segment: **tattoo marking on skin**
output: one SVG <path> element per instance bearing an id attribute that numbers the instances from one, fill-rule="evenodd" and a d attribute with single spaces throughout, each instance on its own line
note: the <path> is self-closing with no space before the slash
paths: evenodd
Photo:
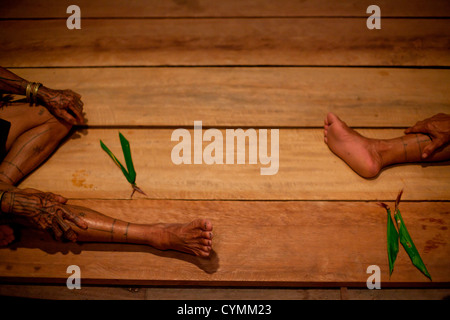
<path id="1" fill-rule="evenodd" d="M 130 224 L 128 221 L 126 228 L 125 235 L 124 233 L 125 239 L 125 241 L 128 242 L 127 236 L 128 234 L 128 229 Z"/>
<path id="2" fill-rule="evenodd" d="M 420 155 L 422 155 L 422 149 L 420 143 L 419 137 L 417 133 L 416 135 L 415 133 L 417 142 L 419 149 Z"/>
<path id="3" fill-rule="evenodd" d="M 16 164 L 6 160 L 3 161 L 3 162 L 10 165 L 11 166 L 15 167 L 22 175 L 23 176 L 25 175 L 22 171 Z"/>
<path id="4" fill-rule="evenodd" d="M 41 146 L 37 145 L 39 146 L 34 146 L 32 150 L 33 150 L 34 154 L 37 155 L 41 153 L 45 149 L 44 146 Z"/>
<path id="5" fill-rule="evenodd" d="M 13 212 L 13 210 L 12 212 L 15 197 L 15 193 L 11 193 L 11 199 L 9 211 L 10 213 Z"/>
<path id="6" fill-rule="evenodd" d="M 50 131 L 50 129 L 48 129 L 44 131 L 38 134 L 37 134 L 24 144 L 21 148 L 15 155 L 12 160 L 14 160 L 21 152 L 24 148 L 34 140 L 40 136 Z"/>
<path id="7" fill-rule="evenodd" d="M 405 142 L 402 136 L 401 139 L 401 140 L 404 147 L 405 160 L 407 163 L 408 159 L 407 152 L 407 148 L 408 144 L 406 143 Z"/>
<path id="8" fill-rule="evenodd" d="M 15 183 L 11 178 L 2 171 L 1 173 L 0 171 L 0 175 L 1 175 L 7 178 L 11 183 L 12 184 L 14 185 Z"/>
<path id="9" fill-rule="evenodd" d="M 95 228 L 91 226 L 89 226 L 89 230 L 93 230 L 97 231 L 110 233 L 110 230 L 107 230 Z"/>
<path id="10" fill-rule="evenodd" d="M 114 228 L 114 226 L 117 220 L 115 219 L 114 219 L 112 224 L 110 234 L 111 232 L 111 242 L 113 242 Z"/>

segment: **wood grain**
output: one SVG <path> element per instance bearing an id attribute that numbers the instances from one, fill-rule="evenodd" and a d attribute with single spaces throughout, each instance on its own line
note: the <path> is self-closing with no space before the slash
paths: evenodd
<path id="1" fill-rule="evenodd" d="M 178 284 L 248 286 L 254 285 L 303 286 L 366 286 L 368 265 L 378 265 L 381 270 L 381 287 L 398 286 L 427 286 L 448 285 L 450 261 L 449 240 L 449 207 L 447 202 L 415 203 L 402 202 L 401 207 L 405 222 L 424 261 L 433 278 L 432 283 L 412 265 L 405 251 L 400 250 L 393 275 L 389 280 L 385 233 L 386 212 L 373 203 L 335 202 L 199 201 L 166 201 L 144 200 L 120 201 L 78 200 L 71 203 L 90 207 L 117 218 L 143 223 L 173 223 L 188 222 L 199 217 L 208 217 L 214 224 L 213 255 L 208 259 L 196 258 L 186 254 L 169 251 L 160 251 L 145 246 L 110 244 L 67 244 L 57 243 L 41 235 L 23 231 L 21 241 L 9 248 L 0 249 L 0 273 L 3 278 L 22 280 L 33 278 L 38 281 L 65 282 L 68 276 L 66 270 L 69 265 L 75 264 L 81 268 L 82 283 L 151 284 Z"/>
<path id="2" fill-rule="evenodd" d="M 449 70 L 364 68 L 210 68 L 114 68 L 10 69 L 27 80 L 41 82 L 52 88 L 69 88 L 81 94 L 88 126 L 191 126 L 195 120 L 202 120 L 204 126 L 237 127 L 321 127 L 326 114 L 331 111 L 337 114 L 352 127 L 408 127 L 439 112 L 450 113 L 450 92 L 448 88 Z"/>
<path id="3" fill-rule="evenodd" d="M 204 0 L 168 1 L 146 0 L 99 0 L 95 1 L 83 0 L 77 0 L 76 4 L 81 8 L 82 18 L 99 17 L 135 17 L 139 18 L 146 17 L 265 17 L 322 16 L 340 17 L 353 16 L 367 17 L 366 8 L 374 3 L 368 0 L 351 0 L 343 1 L 321 0 L 306 0 L 302 1 L 290 0 L 260 0 L 256 1 L 248 0 L 209 1 Z M 1 2 L 0 7 L 0 18 L 67 18 L 66 10 L 68 6 L 73 4 L 73 1 L 65 0 L 42 0 L 38 2 L 29 0 L 19 0 L 12 2 Z M 447 0 L 435 0 L 427 2 L 419 0 L 378 0 L 376 4 L 381 8 L 382 17 L 408 17 L 412 16 L 429 17 L 450 16 L 450 6 Z M 33 8 L 33 10 L 25 10 L 25 8 Z"/>
<path id="4" fill-rule="evenodd" d="M 349 19 L 318 18 L 224 19 L 187 19 L 83 19 L 82 30 L 68 30 L 64 20 L 20 20 L 0 21 L 1 34 L 0 39 L 0 60 L 5 67 L 82 66 L 139 66 L 184 65 L 188 66 L 215 65 L 247 65 L 360 66 L 450 66 L 449 45 L 450 31 L 446 19 L 384 19 L 381 30 L 367 30 L 365 18 Z"/>
<path id="5" fill-rule="evenodd" d="M 260 164 L 259 156 L 256 164 L 248 164 L 248 155 L 245 164 L 186 164 L 175 165 L 171 159 L 171 151 L 178 141 L 171 141 L 172 129 L 90 129 L 74 134 L 49 160 L 21 183 L 20 187 L 29 187 L 58 193 L 71 198 L 127 199 L 131 194 L 131 188 L 121 171 L 101 148 L 99 142 L 100 138 L 122 162 L 123 157 L 118 136 L 119 130 L 130 142 L 137 178 L 136 183 L 153 199 L 209 199 L 260 200 L 379 200 L 394 199 L 399 191 L 404 188 L 404 200 L 450 200 L 449 186 L 450 176 L 450 166 L 442 164 L 422 166 L 418 164 L 403 165 L 385 169 L 376 179 L 370 180 L 363 179 L 332 153 L 323 141 L 323 129 L 280 129 L 279 134 L 279 172 L 274 175 L 261 175 L 261 168 L 270 166 Z M 358 131 L 363 135 L 374 138 L 394 138 L 402 135 L 404 130 L 392 129 L 366 129 Z M 203 148 L 210 143 L 204 141 Z M 226 150 L 224 146 L 224 163 Z M 192 139 L 193 133 L 191 128 L 190 133 Z M 225 141 L 225 133 L 221 130 Z"/>

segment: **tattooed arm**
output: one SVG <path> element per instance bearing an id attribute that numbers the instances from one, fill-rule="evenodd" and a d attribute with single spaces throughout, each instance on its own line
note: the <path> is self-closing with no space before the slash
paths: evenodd
<path id="1" fill-rule="evenodd" d="M 71 90 L 56 90 L 48 88 L 43 85 L 41 85 L 37 93 L 37 100 L 52 113 L 56 117 L 74 125 L 78 123 L 81 124 L 84 122 L 82 113 L 83 109 L 83 103 L 81 100 L 81 96 Z M 20 77 L 4 68 L 0 67 L 0 93 L 6 93 L 20 95 L 25 95 L 28 81 Z"/>
<path id="2" fill-rule="evenodd" d="M 27 189 L 21 190 L 7 184 L 0 183 L 0 191 L 5 191 L 1 200 L 0 207 L 2 212 L 16 215 L 24 218 L 34 226 L 40 229 L 48 231 L 52 231 L 55 236 L 58 240 L 65 238 L 71 241 L 77 241 L 77 235 L 70 225 L 67 221 L 74 223 L 78 227 L 82 229 L 87 229 L 87 224 L 85 220 L 78 215 L 73 213 L 65 204 L 68 200 L 63 197 L 52 193 L 43 192 L 32 189 Z"/>

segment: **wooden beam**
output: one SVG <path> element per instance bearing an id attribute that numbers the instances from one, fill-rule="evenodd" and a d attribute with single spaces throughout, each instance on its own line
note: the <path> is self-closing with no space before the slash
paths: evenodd
<path id="1" fill-rule="evenodd" d="M 304 16 L 320 16 L 341 17 L 352 16 L 367 17 L 366 10 L 373 2 L 368 0 L 351 0 L 343 1 L 321 0 L 307 0 L 303 1 L 287 0 L 280 0 L 276 1 L 266 0 L 253 1 L 249 0 L 232 0 L 217 2 L 213 2 L 206 0 L 170 1 L 146 0 L 99 0 L 95 1 L 83 0 L 77 0 L 76 4 L 81 8 L 82 18 L 99 17 L 134 17 L 138 18 L 149 17 L 281 17 Z M 0 18 L 66 18 L 70 15 L 66 13 L 66 8 L 74 2 L 66 0 L 42 0 L 38 2 L 29 0 L 19 0 L 12 2 L 3 2 L 0 6 Z M 404 17 L 417 16 L 423 17 L 450 16 L 450 7 L 447 0 L 437 0 L 426 2 L 419 0 L 378 0 L 377 4 L 381 9 L 382 17 Z M 30 7 L 33 10 L 25 10 Z"/>
<path id="2" fill-rule="evenodd" d="M 368 30 L 365 18 L 344 18 L 340 19 L 326 18 L 272 18 L 268 19 L 84 19 L 81 30 L 68 30 L 64 20 L 8 20 L 0 21 L 1 34 L 0 39 L 0 60 L 4 67 L 129 66 L 147 66 L 184 65 L 188 66 L 215 65 L 276 65 L 291 66 L 295 65 L 312 66 L 450 66 L 449 45 L 450 33 L 446 19 L 384 19 L 381 30 Z"/>
<path id="3" fill-rule="evenodd" d="M 192 126 L 195 120 L 202 120 L 204 126 L 237 127 L 321 127 L 326 114 L 332 110 L 353 127 L 408 127 L 439 112 L 450 113 L 450 94 L 447 83 L 450 76 L 450 70 L 354 68 L 146 68 L 66 68 L 58 69 L 10 69 L 29 81 L 39 81 L 49 87 L 62 89 L 69 88 L 81 94 L 83 98 L 88 126 Z"/>
<path id="4" fill-rule="evenodd" d="M 371 202 L 223 201 L 177 201 L 131 200 L 120 201 L 80 200 L 71 203 L 92 208 L 116 218 L 143 223 L 176 223 L 187 222 L 200 217 L 210 218 L 214 225 L 213 255 L 208 259 L 198 258 L 185 254 L 172 251 L 161 251 L 143 246 L 119 244 L 79 244 L 57 243 L 45 236 L 23 230 L 21 240 L 8 248 L 0 248 L 0 274 L 3 280 L 60 282 L 65 283 L 68 276 L 66 270 L 69 265 L 78 265 L 81 270 L 81 283 L 136 284 L 184 284 L 240 286 L 365 286 L 368 277 L 367 268 L 371 265 L 379 265 L 381 272 L 381 287 L 416 286 L 448 286 L 450 280 L 448 271 L 450 267 L 448 202 L 430 202 L 426 203 L 402 202 L 401 207 L 405 223 L 434 281 L 432 282 L 413 266 L 405 251 L 401 247 L 393 275 L 389 279 L 386 249 L 386 212 Z"/>
<path id="5" fill-rule="evenodd" d="M 128 199 L 132 190 L 121 171 L 100 147 L 100 138 L 119 159 L 123 159 L 118 133 L 122 132 L 130 141 L 134 164 L 137 174 L 137 183 L 152 199 L 169 199 L 300 200 L 379 200 L 394 199 L 400 189 L 404 189 L 404 200 L 450 200 L 448 184 L 450 180 L 450 167 L 440 164 L 423 166 L 419 164 L 410 164 L 386 169 L 374 180 L 363 179 L 332 153 L 324 142 L 322 129 L 280 129 L 279 134 L 279 171 L 274 175 L 261 175 L 261 168 L 271 166 L 260 164 L 259 155 L 256 164 L 248 164 L 248 155 L 244 164 L 174 164 L 171 159 L 172 148 L 180 142 L 170 140 L 174 129 L 89 129 L 74 134 L 47 162 L 29 176 L 20 186 L 52 191 L 73 198 Z M 366 129 L 358 131 L 363 135 L 374 138 L 393 138 L 403 135 L 403 130 L 393 129 Z M 225 163 L 226 148 L 224 144 L 223 154 Z M 225 133 L 222 129 L 223 141 L 226 141 Z M 190 128 L 191 140 L 195 135 Z M 203 142 L 204 149 L 210 142 Z M 247 140 L 246 153 L 249 149 Z M 192 150 L 191 163 L 194 156 Z"/>

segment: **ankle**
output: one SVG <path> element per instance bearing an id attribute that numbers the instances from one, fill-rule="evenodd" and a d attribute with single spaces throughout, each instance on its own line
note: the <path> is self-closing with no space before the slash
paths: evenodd
<path id="1" fill-rule="evenodd" d="M 393 152 L 395 149 L 395 144 L 393 139 L 389 140 L 376 139 L 378 140 L 374 140 L 374 149 L 377 154 L 379 157 L 380 164 L 381 168 L 383 168 L 394 163 L 395 163 L 393 156 Z"/>

